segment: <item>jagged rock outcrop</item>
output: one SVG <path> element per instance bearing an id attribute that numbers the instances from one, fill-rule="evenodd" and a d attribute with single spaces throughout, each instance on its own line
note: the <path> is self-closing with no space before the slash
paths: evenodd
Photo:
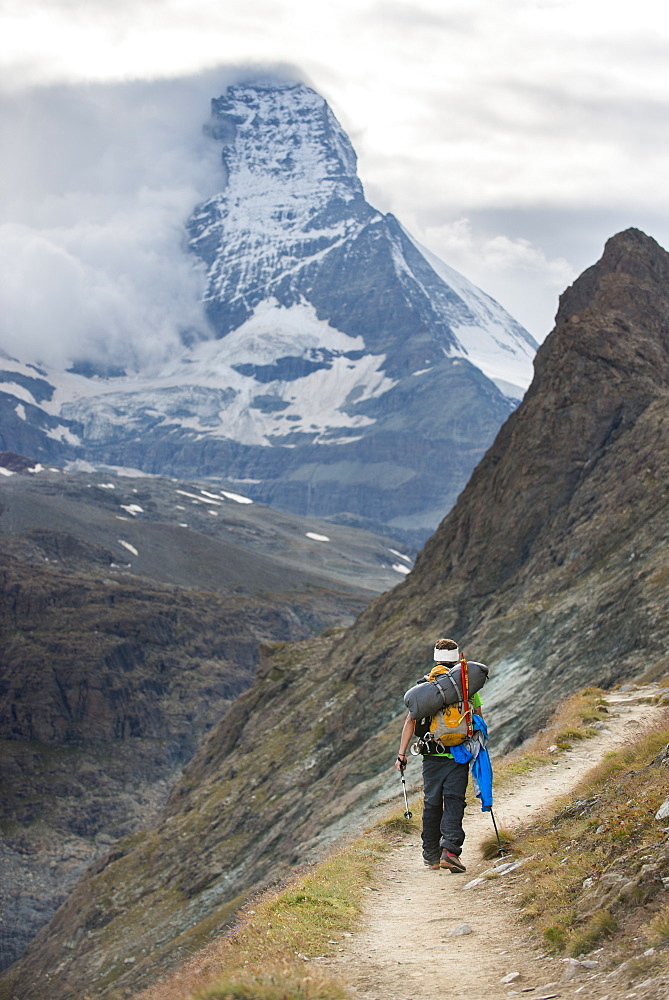
<path id="1" fill-rule="evenodd" d="M 407 581 L 374 602 L 347 632 L 265 652 L 258 681 L 233 704 L 222 724 L 213 730 L 173 791 L 159 824 L 142 838 L 122 843 L 80 885 L 4 981 L 5 993 L 37 998 L 47 976 L 53 1000 L 89 990 L 95 997 L 116 997 L 155 976 L 225 920 L 239 895 L 264 878 L 275 877 L 360 820 L 371 805 L 395 788 L 394 758 L 401 718 L 401 693 L 422 672 L 434 638 L 443 632 L 456 636 L 470 654 L 491 664 L 493 678 L 483 692 L 495 749 L 514 743 L 541 724 L 556 699 L 590 683 L 609 684 L 642 671 L 665 658 L 669 630 L 666 607 L 669 465 L 669 256 L 646 235 L 632 229 L 609 240 L 602 259 L 563 295 L 555 329 L 538 354 L 535 379 L 525 400 L 504 426 L 455 506 L 425 547 Z"/>
<path id="2" fill-rule="evenodd" d="M 666 636 L 662 622 L 662 564 L 666 556 L 667 529 L 669 340 L 669 256 L 655 241 L 633 228 L 608 241 L 602 259 L 562 295 L 555 329 L 537 353 L 535 378 L 520 409 L 511 416 L 473 475 L 456 508 L 425 547 L 406 591 L 396 591 L 384 609 L 387 614 L 396 601 L 428 601 L 434 614 L 443 606 L 455 632 L 464 633 L 498 665 L 494 699 L 512 700 L 523 721 L 503 721 L 505 735 L 513 739 L 538 726 L 552 698 L 590 680 L 607 685 L 638 672 L 665 653 Z M 428 598 L 439 591 L 438 603 Z"/>

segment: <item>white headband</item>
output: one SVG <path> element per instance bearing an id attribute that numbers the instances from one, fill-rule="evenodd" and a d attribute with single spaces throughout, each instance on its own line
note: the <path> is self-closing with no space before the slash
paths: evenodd
<path id="1" fill-rule="evenodd" d="M 460 661 L 460 654 L 458 646 L 454 650 L 443 649 L 439 649 L 435 646 L 434 651 L 434 662 L 449 662 L 454 663 Z"/>

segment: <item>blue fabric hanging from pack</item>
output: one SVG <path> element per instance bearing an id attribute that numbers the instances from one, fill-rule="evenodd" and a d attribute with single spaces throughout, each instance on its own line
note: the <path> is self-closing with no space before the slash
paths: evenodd
<path id="1" fill-rule="evenodd" d="M 474 759 L 472 752 L 468 749 L 464 743 L 463 744 L 455 745 L 449 748 L 449 750 L 454 759 L 458 763 L 469 763 Z"/>
<path id="2" fill-rule="evenodd" d="M 472 719 L 474 734 L 472 738 L 459 745 L 450 748 L 453 758 L 459 763 L 468 763 L 472 774 L 476 795 L 481 801 L 481 811 L 491 811 L 493 802 L 492 789 L 493 775 L 491 761 L 486 745 L 487 741 L 487 725 L 480 715 L 473 715 Z"/>
<path id="3" fill-rule="evenodd" d="M 492 787 L 493 774 L 489 754 L 487 748 L 482 748 L 476 758 L 471 764 L 471 769 L 476 791 L 476 796 L 481 799 L 481 811 L 491 811 L 493 802 Z"/>

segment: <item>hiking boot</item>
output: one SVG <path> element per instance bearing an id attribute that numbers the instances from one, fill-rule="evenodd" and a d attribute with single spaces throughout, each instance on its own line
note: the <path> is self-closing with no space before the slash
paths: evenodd
<path id="1" fill-rule="evenodd" d="M 461 873 L 466 871 L 466 868 L 458 856 L 443 849 L 439 866 L 440 868 L 449 870 L 456 873 Z"/>
<path id="2" fill-rule="evenodd" d="M 439 870 L 441 866 L 441 863 L 439 859 L 435 860 L 430 860 L 424 859 L 424 864 L 428 869 L 433 870 Z"/>

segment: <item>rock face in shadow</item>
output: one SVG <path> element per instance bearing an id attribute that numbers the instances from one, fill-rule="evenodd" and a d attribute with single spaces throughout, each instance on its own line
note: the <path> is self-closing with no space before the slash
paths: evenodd
<path id="1" fill-rule="evenodd" d="M 350 629 L 314 640 L 265 649 L 255 684 L 232 704 L 221 725 L 214 727 L 175 787 L 157 824 L 142 836 L 123 841 L 90 871 L 15 967 L 2 980 L 5 996 L 39 997 L 47 975 L 53 1000 L 84 994 L 115 999 L 156 977 L 222 925 L 247 890 L 318 854 L 329 841 L 374 815 L 374 805 L 400 794 L 392 767 L 403 714 L 401 694 L 427 668 L 433 640 L 442 633 L 455 636 L 469 655 L 490 664 L 492 678 L 483 693 L 495 751 L 514 744 L 541 725 L 556 700 L 591 683 L 606 685 L 638 673 L 666 657 L 669 622 L 666 612 L 669 464 L 669 257 L 650 237 L 632 229 L 608 241 L 603 257 L 562 296 L 556 327 L 537 356 L 535 381 L 522 404 L 503 427 L 452 510 L 425 547 L 407 581 L 375 600 Z"/>
<path id="2" fill-rule="evenodd" d="M 658 619 L 662 602 L 662 570 L 667 534 L 667 390 L 669 386 L 669 256 L 655 241 L 634 229 L 610 239 L 600 261 L 562 295 L 555 329 L 537 353 L 535 378 L 521 407 L 511 416 L 477 469 L 458 504 L 423 550 L 408 588 L 410 599 L 439 590 L 453 628 L 498 663 L 492 704 L 511 696 L 522 723 L 503 721 L 504 734 L 511 740 L 540 725 L 551 699 L 590 681 L 609 684 L 635 673 L 663 653 L 666 644 L 664 626 Z"/>
<path id="3" fill-rule="evenodd" d="M 259 643 L 268 639 L 300 639 L 311 630 L 300 621 L 298 604 L 285 595 L 272 606 L 270 596 L 218 595 L 149 586 L 145 582 L 96 581 L 80 576 L 61 577 L 5 556 L 0 574 L 0 637 L 3 645 L 0 672 L 0 763 L 2 774 L 0 858 L 3 931 L 0 958 L 4 967 L 14 960 L 55 910 L 91 858 L 107 850 L 113 842 L 154 820 L 175 780 L 201 740 L 235 698 L 251 685 L 257 664 Z M 304 605 L 305 618 L 314 624 L 313 610 Z"/>

